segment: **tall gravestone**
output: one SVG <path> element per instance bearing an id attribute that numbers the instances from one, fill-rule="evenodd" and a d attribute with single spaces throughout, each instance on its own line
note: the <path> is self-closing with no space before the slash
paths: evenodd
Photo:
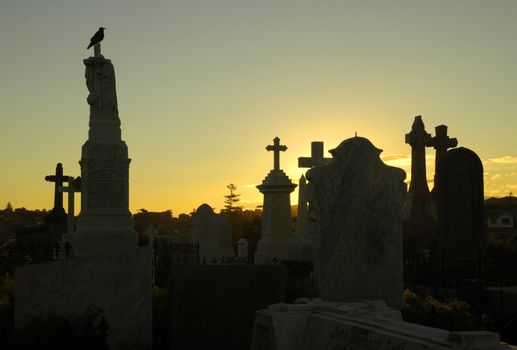
<path id="1" fill-rule="evenodd" d="M 275 259 L 278 261 L 288 258 L 289 247 L 293 240 L 293 234 L 291 226 L 291 215 L 290 194 L 296 187 L 287 176 L 280 168 L 280 152 L 287 150 L 286 146 L 280 144 L 280 139 L 276 137 L 273 145 L 267 145 L 266 150 L 274 152 L 274 167 L 263 181 L 262 184 L 257 186 L 260 192 L 264 194 L 262 226 L 261 233 L 261 237 L 257 245 L 257 251 L 255 254 L 255 264 L 266 264 L 270 263 Z"/>
<path id="2" fill-rule="evenodd" d="M 199 242 L 199 256 L 201 261 L 210 262 L 215 259 L 226 258 L 235 256 L 232 246 L 232 230 L 230 222 L 226 218 L 214 213 L 213 209 L 207 204 L 202 204 L 192 216 L 192 242 Z"/>
<path id="3" fill-rule="evenodd" d="M 84 60 L 86 84 L 89 91 L 87 101 L 90 107 L 89 130 L 88 139 L 82 148 L 81 169 L 81 210 L 77 223 L 77 230 L 73 236 L 73 248 L 75 256 L 85 256 L 106 253 L 116 250 L 136 249 L 138 243 L 137 236 L 129 209 L 129 162 L 127 144 L 121 138 L 121 133 L 117 99 L 114 67 L 110 60 L 105 58 L 99 53 Z"/>
<path id="4" fill-rule="evenodd" d="M 484 228 L 483 167 L 480 158 L 472 151 L 466 148 L 460 147 L 447 152 L 440 163 L 440 170 L 437 174 L 437 185 L 436 190 L 438 222 L 438 251 L 439 257 L 448 260 L 477 260 L 484 252 L 485 241 Z"/>
<path id="5" fill-rule="evenodd" d="M 128 168 L 127 147 L 120 137 L 120 122 L 117 110 L 114 69 L 110 61 L 100 55 L 100 45 L 96 44 L 95 56 L 85 60 L 87 85 L 90 93 L 87 100 L 90 105 L 90 125 L 89 138 L 83 147 L 81 160 L 82 182 L 82 206 L 77 229 L 72 235 L 73 258 L 49 263 L 16 268 L 16 292 L 15 329 L 29 328 L 34 319 L 44 320 L 50 316 L 73 322 L 94 312 L 92 320 L 93 326 L 108 329 L 106 339 L 109 349 L 115 350 L 152 349 L 152 281 L 151 246 L 139 247 L 128 207 Z"/>
<path id="6" fill-rule="evenodd" d="M 404 240 L 404 255 L 408 257 L 418 255 L 427 254 L 434 249 L 435 239 L 435 220 L 432 215 L 434 206 L 434 199 L 429 190 L 427 182 L 426 165 L 426 148 L 433 143 L 437 144 L 441 142 L 436 138 L 432 138 L 426 130 L 421 116 L 416 116 L 409 133 L 405 135 L 405 142 L 411 146 L 411 178 L 405 204 L 405 219 L 403 224 Z"/>
<path id="7" fill-rule="evenodd" d="M 405 174 L 403 170 L 385 165 L 379 157 L 382 150 L 377 149 L 367 138 L 355 137 L 344 141 L 335 149 L 330 151 L 334 158 L 324 165 L 313 168 L 307 172 L 308 185 L 307 196 L 310 205 L 309 214 L 312 232 L 315 236 L 314 259 L 315 277 L 320 299 L 331 301 L 341 301 L 350 302 L 379 299 L 383 300 L 390 306 L 401 307 L 403 278 L 402 269 L 402 209 L 406 192 Z"/>

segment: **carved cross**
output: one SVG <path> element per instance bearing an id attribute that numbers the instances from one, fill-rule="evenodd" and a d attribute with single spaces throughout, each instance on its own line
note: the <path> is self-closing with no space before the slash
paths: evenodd
<path id="1" fill-rule="evenodd" d="M 76 178 L 70 177 L 68 179 L 68 186 L 63 186 L 59 188 L 59 192 L 68 192 L 68 232 L 70 235 L 74 230 L 75 224 L 74 215 L 75 207 L 74 192 L 81 192 L 80 184 L 82 179 L 79 177 Z"/>
<path id="2" fill-rule="evenodd" d="M 409 144 L 413 147 L 414 146 L 419 146 L 423 147 L 428 146 L 431 135 L 426 132 L 421 116 L 416 116 L 413 125 L 412 123 L 412 128 L 411 132 L 405 135 L 405 143 Z"/>
<path id="3" fill-rule="evenodd" d="M 280 151 L 286 151 L 288 147 L 284 145 L 280 145 L 280 140 L 277 136 L 274 139 L 274 144 L 272 145 L 268 145 L 266 148 L 267 151 L 273 151 L 274 153 L 274 170 L 280 170 Z"/>
<path id="4" fill-rule="evenodd" d="M 324 143 L 320 141 L 312 141 L 311 144 L 311 157 L 298 157 L 298 167 L 303 168 L 311 168 L 315 166 L 324 164 L 332 158 L 325 158 L 323 154 L 324 154 Z"/>
<path id="5" fill-rule="evenodd" d="M 444 156 L 446 155 L 448 148 L 452 148 L 457 146 L 458 142 L 456 138 L 450 138 L 447 134 L 447 125 L 440 125 L 435 127 L 435 132 L 436 136 L 432 137 L 428 144 L 429 147 L 433 147 L 436 151 L 435 164 L 435 174 L 439 173 L 439 165 Z M 436 182 L 436 176 L 435 179 Z"/>
<path id="6" fill-rule="evenodd" d="M 45 177 L 46 181 L 55 183 L 54 205 L 53 212 L 64 212 L 63 203 L 63 193 L 59 189 L 63 186 L 63 182 L 68 182 L 70 176 L 63 175 L 63 168 L 61 163 L 57 163 L 55 175 L 50 175 Z"/>

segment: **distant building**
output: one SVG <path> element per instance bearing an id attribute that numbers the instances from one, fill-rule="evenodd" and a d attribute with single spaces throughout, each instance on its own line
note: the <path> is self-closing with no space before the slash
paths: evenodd
<path id="1" fill-rule="evenodd" d="M 517 197 L 510 196 L 503 197 L 501 198 L 490 198 L 485 201 L 485 214 L 487 233 L 506 235 L 517 235 Z"/>

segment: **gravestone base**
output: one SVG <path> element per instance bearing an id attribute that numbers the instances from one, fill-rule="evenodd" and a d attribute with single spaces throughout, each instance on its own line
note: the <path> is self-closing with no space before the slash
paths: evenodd
<path id="1" fill-rule="evenodd" d="M 254 260 L 255 264 L 271 264 L 275 258 L 278 263 L 282 260 L 286 260 L 289 259 L 289 249 L 292 244 L 293 240 L 293 234 L 286 234 L 284 235 L 276 235 L 266 236 L 260 239 L 257 245 L 257 251 L 254 256 Z"/>
<path id="2" fill-rule="evenodd" d="M 21 329 L 29 325 L 34 321 L 56 316 L 70 319 L 83 316 L 90 310 L 98 310 L 99 314 L 93 325 L 98 325 L 103 315 L 109 327 L 107 331 L 107 342 L 110 350 L 152 349 L 152 261 L 151 246 L 89 257 L 76 257 L 65 260 L 17 268 L 15 274 L 17 286 L 15 294 L 15 329 Z"/>
<path id="3" fill-rule="evenodd" d="M 316 349 L 339 350 L 442 350 L 451 349 L 494 350 L 513 349 L 509 346 L 499 342 L 499 334 L 485 331 L 454 332 L 423 326 L 402 321 L 400 311 L 387 307 L 383 301 L 356 303 L 330 303 L 319 300 L 305 300 L 300 304 L 276 304 L 256 313 L 251 350 L 312 350 Z"/>

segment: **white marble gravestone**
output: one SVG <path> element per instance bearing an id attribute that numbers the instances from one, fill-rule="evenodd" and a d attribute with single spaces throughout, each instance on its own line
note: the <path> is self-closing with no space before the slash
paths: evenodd
<path id="1" fill-rule="evenodd" d="M 237 241 L 237 256 L 239 260 L 239 261 L 244 262 L 248 261 L 248 247 L 249 245 L 247 240 L 243 238 L 242 238 Z"/>
<path id="2" fill-rule="evenodd" d="M 128 207 L 128 193 L 129 189 L 128 174 L 129 162 L 126 145 L 120 138 L 120 121 L 118 115 L 113 64 L 100 54 L 100 44 L 96 44 L 96 55 L 85 60 L 87 85 L 90 92 L 88 99 L 90 106 L 90 127 L 88 141 L 83 145 L 81 162 L 82 182 L 81 187 L 82 205 L 76 232 L 70 235 L 74 257 L 65 260 L 23 267 L 16 269 L 16 282 L 15 329 L 21 329 L 30 325 L 33 320 L 54 316 L 71 319 L 82 317 L 91 309 L 100 311 L 98 319 L 92 321 L 100 323 L 100 317 L 104 317 L 109 328 L 107 332 L 107 344 L 111 350 L 152 350 L 152 247 L 138 247 L 137 236 Z"/>
<path id="3" fill-rule="evenodd" d="M 285 151 L 287 147 L 280 144 L 280 140 L 277 136 L 274 140 L 274 145 L 267 146 L 266 149 L 274 152 L 274 167 L 263 181 L 262 184 L 257 186 L 260 192 L 264 194 L 262 227 L 261 232 L 261 237 L 257 245 L 257 250 L 255 254 L 255 264 L 269 264 L 274 260 L 280 261 L 288 258 L 290 245 L 292 244 L 294 235 L 291 228 L 291 217 L 290 194 L 296 187 L 287 176 L 280 168 L 280 151 Z"/>
<path id="4" fill-rule="evenodd" d="M 353 303 L 331 303 L 318 300 L 301 299 L 292 304 L 275 304 L 256 313 L 251 350 L 356 350 L 511 350 L 511 346 L 500 343 L 498 334 L 484 331 L 454 332 L 423 326 L 402 321 L 401 315 L 397 310 L 387 307 L 383 301 L 369 301 Z"/>
<path id="5" fill-rule="evenodd" d="M 220 258 L 226 258 L 235 256 L 232 246 L 232 229 L 228 220 L 224 217 L 214 213 L 213 209 L 207 204 L 202 204 L 192 216 L 192 242 L 199 242 L 199 253 L 200 261 L 205 261 L 209 264 L 214 259 L 219 261 Z"/>
<path id="6" fill-rule="evenodd" d="M 385 165 L 378 156 L 383 151 L 376 148 L 367 138 L 355 137 L 344 141 L 335 149 L 331 151 L 333 159 L 324 165 L 313 168 L 307 172 L 308 185 L 307 196 L 310 205 L 309 216 L 312 232 L 315 236 L 314 259 L 315 278 L 319 297 L 329 301 L 354 302 L 366 299 L 383 299 L 390 307 L 400 307 L 402 302 L 402 208 L 406 192 L 405 175 L 403 170 Z"/>

